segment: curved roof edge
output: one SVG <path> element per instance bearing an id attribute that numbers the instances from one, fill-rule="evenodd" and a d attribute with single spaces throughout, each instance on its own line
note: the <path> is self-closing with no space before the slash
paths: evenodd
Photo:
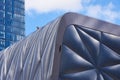
<path id="1" fill-rule="evenodd" d="M 60 57 L 59 57 L 61 54 L 60 49 L 62 44 L 64 33 L 66 28 L 73 24 L 74 25 L 79 25 L 93 29 L 100 31 L 101 31 L 112 34 L 118 36 L 120 36 L 120 26 L 118 25 L 117 25 L 107 22 L 101 20 L 97 20 L 97 19 L 86 16 L 79 14 L 70 12 L 65 14 L 61 17 L 58 27 L 57 36 L 56 35 L 55 53 L 57 54 L 53 55 L 57 57 L 54 57 L 53 67 L 53 71 L 52 71 L 53 73 L 51 79 L 52 80 L 56 80 L 59 78 L 56 76 L 60 75 L 58 73 L 59 69 L 59 65 L 55 65 L 59 62 L 60 62 Z"/>
<path id="2" fill-rule="evenodd" d="M 77 13 L 69 12 L 65 14 L 62 16 L 60 27 L 61 26 L 67 26 L 71 24 L 84 26 L 90 28 L 101 31 L 112 34 L 118 36 L 120 36 L 120 25 L 118 25 L 108 22 L 97 19 L 90 17 L 79 14 Z"/>

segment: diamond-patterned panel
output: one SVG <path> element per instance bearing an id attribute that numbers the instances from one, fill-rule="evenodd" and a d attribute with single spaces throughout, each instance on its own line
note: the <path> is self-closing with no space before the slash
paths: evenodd
<path id="1" fill-rule="evenodd" d="M 62 51 L 60 68 L 59 79 L 62 80 L 120 80 L 120 37 L 110 34 L 94 30 L 86 28 L 81 26 L 77 26 L 71 25 L 66 29 L 63 40 Z"/>

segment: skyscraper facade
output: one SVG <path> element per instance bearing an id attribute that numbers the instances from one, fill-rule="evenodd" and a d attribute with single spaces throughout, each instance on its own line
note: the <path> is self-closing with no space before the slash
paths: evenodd
<path id="1" fill-rule="evenodd" d="M 25 36 L 25 27 L 24 14 L 25 16 L 24 12 L 25 8 L 24 10 L 24 0 L 0 0 L 0 50 L 2 50 L 15 42 L 21 39 Z"/>

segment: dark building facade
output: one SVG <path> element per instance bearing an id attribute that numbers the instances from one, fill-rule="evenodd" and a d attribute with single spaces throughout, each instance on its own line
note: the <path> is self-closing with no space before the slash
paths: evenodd
<path id="1" fill-rule="evenodd" d="M 24 0 L 0 0 L 0 50 L 1 50 L 7 47 L 17 41 L 21 39 L 25 36 L 25 27 L 24 14 L 25 16 L 24 11 Z"/>
<path id="2" fill-rule="evenodd" d="M 78 14 L 74 13 L 68 13 L 51 22 L 42 28 L 38 29 L 30 35 L 14 44 L 11 46 L 0 52 L 0 80 L 120 80 L 120 26 L 92 18 Z"/>

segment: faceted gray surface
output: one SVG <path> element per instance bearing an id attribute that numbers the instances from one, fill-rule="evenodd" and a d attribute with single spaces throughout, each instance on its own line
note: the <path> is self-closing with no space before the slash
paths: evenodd
<path id="1" fill-rule="evenodd" d="M 102 32 L 87 28 L 78 26 L 71 25 L 70 28 L 69 26 L 65 32 L 64 39 L 63 38 L 62 53 L 61 63 L 60 74 L 60 79 L 63 80 L 120 80 L 120 37 L 110 34 Z"/>

